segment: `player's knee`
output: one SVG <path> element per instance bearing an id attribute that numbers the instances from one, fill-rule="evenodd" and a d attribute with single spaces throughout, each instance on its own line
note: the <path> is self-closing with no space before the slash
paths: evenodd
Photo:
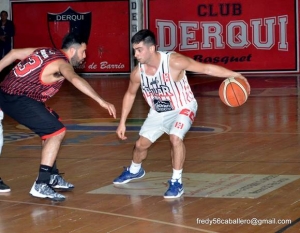
<path id="1" fill-rule="evenodd" d="M 138 140 L 135 144 L 135 148 L 134 146 L 135 150 L 136 150 L 140 151 L 148 149 L 144 146 L 143 146 L 141 142 L 139 141 Z"/>
<path id="2" fill-rule="evenodd" d="M 62 130 L 64 131 L 59 132 L 56 136 L 62 139 L 64 138 L 66 134 L 66 130 Z"/>
<path id="3" fill-rule="evenodd" d="M 51 139 L 55 139 L 61 141 L 62 141 L 65 136 L 66 132 L 66 128 L 62 128 L 62 129 L 55 132 L 54 133 L 42 136 L 41 138 L 43 141 L 53 138 Z"/>
<path id="4" fill-rule="evenodd" d="M 170 135 L 170 142 L 172 145 L 173 146 L 181 145 L 183 142 L 181 138 L 175 135 Z"/>
<path id="5" fill-rule="evenodd" d="M 140 139 L 136 141 L 135 145 L 135 149 L 140 151 L 147 150 L 151 145 L 152 144 L 150 140 L 149 142 L 149 140 L 144 138 L 140 138 Z"/>

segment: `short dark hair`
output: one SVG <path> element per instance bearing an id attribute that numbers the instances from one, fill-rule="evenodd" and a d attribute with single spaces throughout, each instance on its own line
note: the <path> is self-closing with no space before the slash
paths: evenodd
<path id="1" fill-rule="evenodd" d="M 62 47 L 60 48 L 65 49 L 67 49 L 74 45 L 81 45 L 82 43 L 86 43 L 87 45 L 87 43 L 83 38 L 83 37 L 76 33 L 68 33 L 63 39 L 62 43 Z"/>
<path id="2" fill-rule="evenodd" d="M 156 45 L 156 41 L 155 36 L 153 32 L 147 29 L 143 29 L 139 31 L 132 37 L 131 42 L 133 44 L 139 44 L 140 42 L 144 42 L 146 44 L 152 45 Z"/>
<path id="3" fill-rule="evenodd" d="M 1 10 L 0 16 L 3 12 L 4 13 L 8 16 L 8 12 L 4 10 L 2 12 Z"/>

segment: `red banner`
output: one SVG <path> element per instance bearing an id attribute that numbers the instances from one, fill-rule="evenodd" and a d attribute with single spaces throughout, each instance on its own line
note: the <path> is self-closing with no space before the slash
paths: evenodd
<path id="1" fill-rule="evenodd" d="M 231 0 L 223 1 L 215 0 L 149 0 L 147 3 L 149 10 L 149 15 L 144 17 L 148 24 L 148 28 L 154 31 L 157 35 L 158 50 L 177 51 L 195 59 L 200 62 L 218 64 L 240 72 L 258 73 L 271 72 L 279 72 L 294 73 L 299 72 L 298 61 L 299 54 L 298 39 L 298 0 L 292 0 L 279 1 L 269 0 L 239 0 L 241 1 Z"/>
<path id="2" fill-rule="evenodd" d="M 131 71 L 130 62 L 131 55 L 130 48 L 130 39 L 129 4 L 128 0 L 100 1 L 49 1 L 45 2 L 27 1 L 11 1 L 12 14 L 12 18 L 15 24 L 16 32 L 13 43 L 15 48 L 32 47 L 55 47 L 60 48 L 63 36 L 70 31 L 80 32 L 88 41 L 87 58 L 85 64 L 77 70 L 78 72 L 89 73 L 127 73 Z"/>

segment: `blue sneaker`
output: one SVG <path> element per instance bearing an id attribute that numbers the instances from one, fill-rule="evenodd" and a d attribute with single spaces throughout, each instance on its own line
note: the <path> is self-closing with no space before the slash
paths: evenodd
<path id="1" fill-rule="evenodd" d="M 177 179 L 176 182 L 172 182 L 171 180 L 168 181 L 169 185 L 169 189 L 165 192 L 164 197 L 165 198 L 177 198 L 179 197 L 184 193 L 183 184 L 180 184 Z"/>
<path id="2" fill-rule="evenodd" d="M 114 184 L 124 184 L 130 182 L 131 180 L 138 179 L 142 178 L 145 174 L 145 172 L 143 168 L 141 167 L 138 173 L 136 174 L 134 174 L 130 173 L 129 167 L 124 167 L 124 170 L 122 174 L 113 181 Z"/>

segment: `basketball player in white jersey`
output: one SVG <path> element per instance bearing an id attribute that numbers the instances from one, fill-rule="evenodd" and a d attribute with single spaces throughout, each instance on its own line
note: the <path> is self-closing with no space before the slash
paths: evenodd
<path id="1" fill-rule="evenodd" d="M 3 134 L 3 129 L 2 122 L 4 114 L 3 113 L 1 109 L 0 110 L 0 157 L 1 155 L 2 149 L 4 141 Z M 1 178 L 0 176 L 0 193 L 5 192 L 10 192 L 10 187 L 4 183 L 2 179 Z"/>
<path id="2" fill-rule="evenodd" d="M 133 152 L 133 158 L 130 166 L 124 169 L 123 173 L 112 182 L 115 184 L 122 184 L 127 183 L 132 180 L 141 178 L 146 174 L 142 166 L 142 161 L 146 158 L 148 148 L 161 136 L 165 133 L 169 134 L 171 146 L 171 151 L 173 174 L 169 182 L 169 187 L 163 196 L 166 198 L 179 198 L 184 192 L 182 181 L 182 171 L 186 154 L 185 146 L 183 142 L 184 137 L 190 128 L 196 115 L 197 108 L 197 104 L 187 79 L 186 70 L 224 78 L 233 77 L 238 77 L 243 79 L 248 83 L 245 77 L 240 74 L 216 65 L 206 64 L 200 63 L 190 58 L 174 52 L 162 52 L 156 51 L 156 42 L 154 34 L 149 30 L 141 30 L 134 35 L 131 40 L 135 54 L 135 56 L 139 63 L 131 73 L 129 86 L 124 96 L 120 123 L 116 132 L 119 138 L 123 140 L 128 139 L 125 135 L 126 127 L 125 125 L 127 117 L 132 107 L 138 90 L 140 86 L 144 97 L 150 107 L 149 113 L 139 133 L 140 137 L 136 142 Z"/>

